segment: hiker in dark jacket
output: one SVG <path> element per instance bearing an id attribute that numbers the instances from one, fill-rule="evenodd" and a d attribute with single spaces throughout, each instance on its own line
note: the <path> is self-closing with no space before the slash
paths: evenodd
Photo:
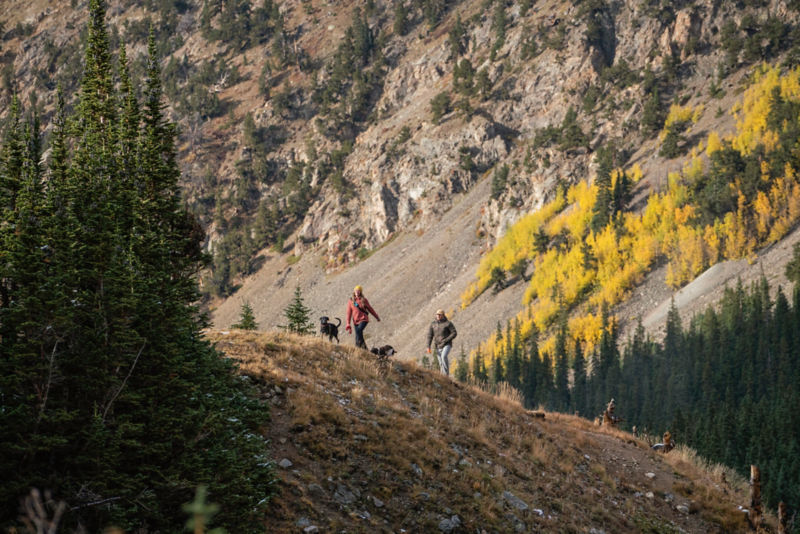
<path id="1" fill-rule="evenodd" d="M 427 342 L 427 352 L 431 354 L 431 345 L 432 341 L 437 352 L 440 369 L 445 375 L 449 375 L 449 354 L 452 348 L 452 341 L 456 337 L 457 333 L 456 329 L 452 322 L 445 317 L 444 309 L 437 310 L 435 319 L 431 324 L 429 328 Z"/>

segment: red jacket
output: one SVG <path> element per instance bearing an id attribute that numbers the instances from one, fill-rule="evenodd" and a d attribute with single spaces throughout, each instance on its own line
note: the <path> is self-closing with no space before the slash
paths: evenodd
<path id="1" fill-rule="evenodd" d="M 380 322 L 380 318 L 371 306 L 366 298 L 363 296 L 357 299 L 354 297 L 348 300 L 346 315 L 346 324 L 349 328 L 351 317 L 354 325 L 369 321 L 367 312 L 371 313 Z"/>

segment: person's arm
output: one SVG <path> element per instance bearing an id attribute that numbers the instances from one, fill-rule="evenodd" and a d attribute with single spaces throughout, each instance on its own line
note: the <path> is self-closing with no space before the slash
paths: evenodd
<path id="1" fill-rule="evenodd" d="M 427 338 L 427 345 L 426 345 L 428 352 L 430 352 L 430 348 L 432 340 L 433 340 L 434 334 L 433 324 L 432 323 L 429 327 Z"/>
<path id="2" fill-rule="evenodd" d="M 457 335 L 457 332 L 452 322 L 450 322 L 449 327 L 449 331 L 450 331 L 449 335 L 445 338 L 444 342 L 445 346 L 446 344 L 450 344 Z"/>
<path id="3" fill-rule="evenodd" d="M 353 311 L 352 308 L 352 301 L 348 300 L 346 312 L 346 320 L 345 324 L 346 324 L 345 330 L 349 333 L 351 331 L 351 327 L 350 324 Z"/>
<path id="4" fill-rule="evenodd" d="M 369 312 L 375 317 L 378 322 L 380 322 L 380 318 L 371 306 L 366 298 L 363 298 L 362 300 L 364 304 L 365 309 Z"/>

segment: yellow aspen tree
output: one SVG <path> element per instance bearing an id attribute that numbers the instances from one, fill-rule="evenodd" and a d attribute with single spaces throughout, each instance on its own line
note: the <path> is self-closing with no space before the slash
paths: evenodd
<path id="1" fill-rule="evenodd" d="M 721 149 L 723 145 L 719 135 L 716 131 L 712 131 L 709 135 L 707 140 L 706 155 L 709 157 L 715 152 Z"/>
<path id="2" fill-rule="evenodd" d="M 759 241 L 764 240 L 767 236 L 772 226 L 773 221 L 772 206 L 768 197 L 764 192 L 759 191 L 753 204 L 756 231 Z"/>
<path id="3" fill-rule="evenodd" d="M 573 339 L 582 339 L 585 343 L 585 351 L 590 352 L 599 342 L 602 335 L 602 319 L 600 314 L 587 313 L 570 318 L 568 322 L 568 329 Z"/>
<path id="4" fill-rule="evenodd" d="M 714 264 L 718 262 L 722 259 L 722 248 L 723 244 L 719 230 L 719 223 L 717 220 L 715 224 L 706 226 L 703 231 L 703 237 L 708 253 L 709 264 Z"/>

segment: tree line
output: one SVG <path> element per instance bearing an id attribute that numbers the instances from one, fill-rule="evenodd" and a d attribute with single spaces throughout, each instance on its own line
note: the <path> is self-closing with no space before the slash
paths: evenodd
<path id="1" fill-rule="evenodd" d="M 75 112 L 67 113 L 60 91 L 54 125 L 45 144 L 36 99 L 27 110 L 15 96 L 0 150 L 0 429 L 0 529 L 16 526 L 20 498 L 33 488 L 52 491 L 53 498 L 67 503 L 63 529 L 97 532 L 112 524 L 125 530 L 180 531 L 185 520 L 180 505 L 191 500 L 198 486 L 207 486 L 210 500 L 222 505 L 217 523 L 237 533 L 263 527 L 263 510 L 273 491 L 274 475 L 261 428 L 270 414 L 231 365 L 200 335 L 207 322 L 198 309 L 197 273 L 207 260 L 202 252 L 203 230 L 181 201 L 174 126 L 166 119 L 155 39 L 150 33 L 146 75 L 139 87 L 129 74 L 125 45 L 120 47 L 118 65 L 112 62 L 103 0 L 91 0 L 83 77 Z"/>

